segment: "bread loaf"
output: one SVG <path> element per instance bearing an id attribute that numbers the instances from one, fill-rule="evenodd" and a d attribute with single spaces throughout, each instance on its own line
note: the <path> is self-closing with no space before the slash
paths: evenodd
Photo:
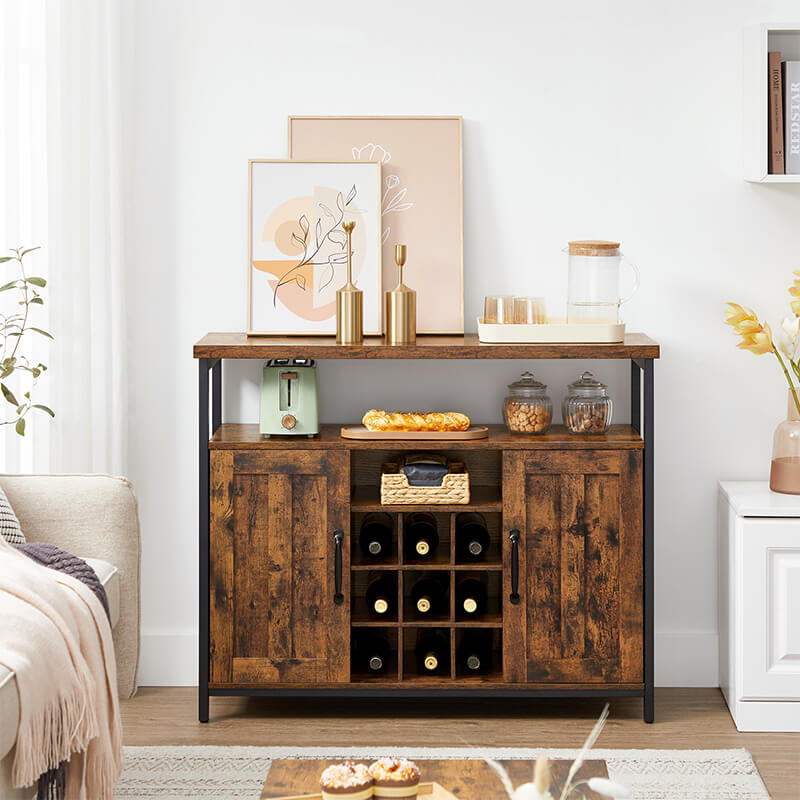
<path id="1" fill-rule="evenodd" d="M 469 429 L 471 422 L 468 416 L 459 412 L 389 412 L 374 409 L 367 411 L 362 420 L 362 424 L 370 431 L 401 431 L 405 432 L 424 431 L 434 432 L 451 431 L 465 431 Z"/>

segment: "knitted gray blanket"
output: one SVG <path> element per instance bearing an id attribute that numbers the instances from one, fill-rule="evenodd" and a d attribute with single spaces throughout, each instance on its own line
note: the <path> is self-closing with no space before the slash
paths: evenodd
<path id="1" fill-rule="evenodd" d="M 81 581 L 96 594 L 110 619 L 110 614 L 106 592 L 92 567 L 84 560 L 61 549 L 52 544 L 40 542 L 26 542 L 26 543 L 14 545 L 18 550 L 40 564 L 67 574 Z"/>

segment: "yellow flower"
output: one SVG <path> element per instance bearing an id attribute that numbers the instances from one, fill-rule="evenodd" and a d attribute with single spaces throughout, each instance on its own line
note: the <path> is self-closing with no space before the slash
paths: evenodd
<path id="1" fill-rule="evenodd" d="M 738 304 L 729 301 L 727 305 L 731 307 L 725 311 L 725 319 L 726 323 L 736 327 L 744 320 L 752 320 L 757 321 L 757 317 L 753 311 Z"/>
<path id="2" fill-rule="evenodd" d="M 800 270 L 797 270 L 792 273 L 796 276 L 794 280 L 794 285 L 788 289 L 790 295 L 795 298 L 800 298 Z M 796 316 L 800 316 L 800 303 L 796 300 L 791 302 L 792 309 Z"/>
<path id="3" fill-rule="evenodd" d="M 755 355 L 759 355 L 774 352 L 774 347 L 771 332 L 769 325 L 765 323 L 757 332 L 744 334 L 741 342 L 737 345 L 739 348 L 748 350 Z"/>
<path id="4" fill-rule="evenodd" d="M 741 349 L 745 349 L 757 355 L 774 352 L 774 348 L 771 331 L 769 325 L 760 323 L 754 311 L 738 304 L 729 302 L 725 315 L 726 323 L 731 325 L 736 333 L 742 337 L 742 341 L 737 346 Z"/>

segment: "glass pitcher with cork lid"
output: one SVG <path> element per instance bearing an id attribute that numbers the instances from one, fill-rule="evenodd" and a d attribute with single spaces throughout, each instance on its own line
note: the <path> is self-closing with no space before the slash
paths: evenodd
<path id="1" fill-rule="evenodd" d="M 569 246 L 563 251 L 568 253 L 568 286 L 567 323 L 598 323 L 615 324 L 619 322 L 619 307 L 633 296 L 639 285 L 639 269 L 620 252 L 620 242 L 596 240 L 569 241 Z M 622 298 L 620 289 L 621 277 L 621 268 L 623 260 L 633 272 L 634 283 L 631 292 Z"/>

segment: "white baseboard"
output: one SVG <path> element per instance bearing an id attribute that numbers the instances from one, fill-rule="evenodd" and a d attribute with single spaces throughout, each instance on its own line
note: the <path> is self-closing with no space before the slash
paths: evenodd
<path id="1" fill-rule="evenodd" d="M 196 686 L 198 671 L 198 637 L 196 632 L 183 630 L 177 631 L 161 631 L 143 631 L 141 635 L 141 644 L 138 682 L 140 686 Z"/>
<path id="2" fill-rule="evenodd" d="M 714 633 L 657 632 L 655 638 L 656 661 L 655 666 L 655 686 L 660 687 L 678 687 L 699 688 L 719 686 L 718 663 L 718 635 Z"/>
<path id="3" fill-rule="evenodd" d="M 714 633 L 690 633 L 673 632 L 656 634 L 656 661 L 655 686 L 684 687 L 718 687 L 718 636 Z M 196 686 L 198 665 L 196 633 L 189 631 L 162 631 L 142 632 L 139 680 L 140 686 Z"/>

